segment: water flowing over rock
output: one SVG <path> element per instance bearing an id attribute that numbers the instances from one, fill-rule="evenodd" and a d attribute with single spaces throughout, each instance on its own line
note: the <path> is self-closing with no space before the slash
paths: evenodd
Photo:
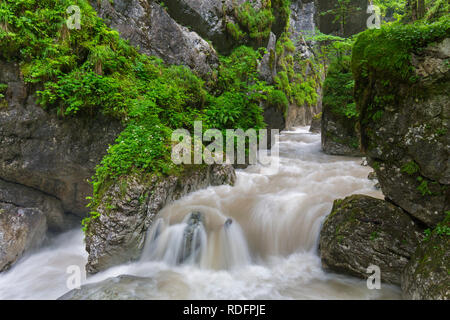
<path id="1" fill-rule="evenodd" d="M 167 204 L 189 193 L 212 185 L 233 184 L 236 178 L 233 166 L 205 166 L 195 168 L 195 170 L 188 170 L 180 176 L 172 176 L 161 178 L 155 176 L 148 178 L 129 176 L 125 180 L 119 181 L 108 188 L 103 194 L 103 199 L 96 211 L 100 214 L 99 218 L 94 220 L 90 223 L 86 233 L 86 249 L 89 254 L 86 270 L 90 273 L 95 273 L 115 265 L 138 259 L 141 254 L 145 241 L 145 236 L 148 229 L 153 223 L 158 212 Z"/>
<path id="2" fill-rule="evenodd" d="M 23 254 L 31 249 L 36 248 L 43 242 L 47 229 L 46 219 L 45 215 L 40 209 L 34 208 L 28 208 L 18 207 L 12 204 L 0 202 L 0 272 L 4 271 L 10 268 Z"/>
<path id="3" fill-rule="evenodd" d="M 113 29 L 117 30 L 122 38 L 129 40 L 132 45 L 139 47 L 142 53 L 159 57 L 169 64 L 182 64 L 189 67 L 202 77 L 206 77 L 218 64 L 218 58 L 215 49 L 195 32 L 191 31 L 187 28 L 179 24 L 158 4 L 153 1 L 125 0 L 121 0 L 112 2 L 108 0 L 98 1 L 94 0 L 90 2 L 97 11 L 100 17 L 104 19 L 107 25 Z"/>
<path id="4" fill-rule="evenodd" d="M 413 254 L 421 238 L 423 231 L 403 210 L 385 201 L 362 195 L 354 195 L 341 200 L 336 200 L 333 205 L 332 211 L 325 221 L 320 236 L 320 253 L 323 266 L 328 269 L 366 279 L 368 278 L 367 268 L 371 265 L 377 265 L 381 271 L 381 281 L 400 285 L 400 280 L 403 269 Z"/>

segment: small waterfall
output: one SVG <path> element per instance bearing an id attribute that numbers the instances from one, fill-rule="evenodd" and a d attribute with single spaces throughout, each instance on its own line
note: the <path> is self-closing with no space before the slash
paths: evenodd
<path id="1" fill-rule="evenodd" d="M 237 222 L 218 213 L 210 213 L 209 217 L 199 212 L 191 212 L 184 216 L 179 214 L 175 217 L 169 214 L 158 218 L 149 230 L 141 259 L 142 262 L 151 261 L 162 261 L 170 265 L 178 265 L 185 264 L 198 266 L 202 268 L 219 270 L 224 269 L 229 270 L 241 266 L 250 264 L 251 259 L 247 243 L 245 237 L 241 228 Z"/>

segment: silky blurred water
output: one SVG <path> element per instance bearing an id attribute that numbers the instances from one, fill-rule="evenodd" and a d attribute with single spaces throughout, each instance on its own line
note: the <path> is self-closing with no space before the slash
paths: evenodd
<path id="1" fill-rule="evenodd" d="M 156 285 L 148 290 L 144 298 L 154 299 L 400 299 L 399 287 L 383 285 L 381 290 L 368 290 L 366 281 L 324 272 L 317 252 L 319 231 L 322 222 L 331 209 L 333 200 L 357 193 L 381 198 L 382 194 L 374 188 L 373 182 L 366 178 L 371 169 L 360 165 L 361 159 L 325 155 L 321 152 L 320 135 L 309 133 L 305 126 L 294 131 L 282 132 L 280 136 L 279 153 L 280 168 L 278 172 L 264 173 L 258 165 L 237 171 L 237 180 L 235 186 L 212 187 L 189 195 L 164 208 L 159 214 L 160 228 L 150 230 L 142 259 L 134 263 L 115 267 L 87 279 L 83 270 L 87 259 L 81 231 L 72 231 L 54 238 L 51 245 L 25 257 L 8 272 L 0 274 L 0 299 L 55 299 L 69 291 L 66 285 L 69 275 L 66 271 L 69 266 L 78 265 L 82 271 L 83 283 L 92 283 L 123 274 L 149 277 L 155 280 Z M 195 232 L 200 254 L 189 263 L 178 264 L 176 257 L 183 243 L 183 234 L 188 222 L 187 218 L 191 212 L 201 212 L 204 219 L 202 227 Z M 227 229 L 226 222 L 230 218 L 232 222 Z"/>

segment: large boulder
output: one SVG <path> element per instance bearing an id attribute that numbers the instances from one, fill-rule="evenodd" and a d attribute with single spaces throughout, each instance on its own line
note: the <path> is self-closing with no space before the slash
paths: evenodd
<path id="1" fill-rule="evenodd" d="M 355 79 L 355 95 L 361 115 L 361 140 L 368 157 L 369 163 L 375 170 L 383 192 L 387 198 L 427 225 L 434 226 L 444 218 L 444 212 L 450 210 L 450 98 L 449 94 L 450 80 L 450 67 L 448 63 L 450 56 L 450 38 L 439 39 L 417 50 L 409 52 L 409 58 L 401 73 L 395 69 L 384 69 L 390 58 L 382 63 L 370 53 L 376 47 L 389 48 L 397 39 L 385 39 L 383 34 L 368 40 L 372 33 L 367 32 L 359 36 L 354 48 L 353 60 Z M 400 49 L 392 49 L 392 53 L 383 49 L 383 55 L 395 55 Z"/>
<path id="2" fill-rule="evenodd" d="M 98 218 L 93 218 L 89 223 L 86 230 L 86 249 L 89 254 L 86 270 L 91 274 L 104 270 L 112 266 L 138 259 L 144 246 L 146 232 L 160 210 L 167 204 L 189 193 L 212 185 L 233 184 L 236 177 L 232 166 L 195 166 L 195 168 L 188 168 L 180 175 L 176 176 L 160 177 L 155 175 L 150 177 L 138 176 L 128 176 L 107 187 L 102 192 L 102 198 L 98 207 L 93 209 L 99 214 Z"/>
<path id="3" fill-rule="evenodd" d="M 341 200 L 335 200 L 332 211 L 323 224 L 320 236 L 320 256 L 325 269 L 366 279 L 368 276 L 367 269 L 371 264 L 380 267 L 382 281 L 387 283 L 400 284 L 403 269 L 413 254 L 423 234 L 423 230 L 416 224 L 412 218 L 401 209 L 386 201 L 363 195 L 354 195 Z"/>
<path id="4" fill-rule="evenodd" d="M 10 203 L 0 202 L 0 272 L 7 270 L 25 253 L 30 250 L 38 247 L 44 241 L 47 228 L 46 219 L 45 215 L 40 209 L 34 208 L 26 208 L 18 207 Z"/>
<path id="5" fill-rule="evenodd" d="M 441 225 L 440 232 L 436 229 L 426 240 L 421 243 L 402 273 L 402 289 L 404 298 L 408 299 L 431 300 L 435 300 L 439 299 L 450 300 L 450 236 L 449 232 L 450 228 L 450 219 Z"/>
<path id="6" fill-rule="evenodd" d="M 7 106 L 0 108 L 0 178 L 6 181 L 34 189 L 60 201 L 64 212 L 82 216 L 88 212 L 86 197 L 92 194 L 92 187 L 87 180 L 94 174 L 95 167 L 106 153 L 109 144 L 113 143 L 121 129 L 120 123 L 106 119 L 100 116 L 95 118 L 81 117 L 66 119 L 59 118 L 53 110 L 47 111 L 37 105 L 33 88 L 24 84 L 19 67 L 16 63 L 0 62 L 0 82 L 8 85 L 5 96 Z M 42 206 L 26 201 L 26 206 L 37 207 Z M 16 204 L 22 205 L 17 199 Z M 52 224 L 53 220 L 49 219 Z"/>
<path id="7" fill-rule="evenodd" d="M 218 66 L 218 58 L 215 49 L 195 32 L 191 31 L 186 27 L 177 23 L 160 5 L 153 1 L 125 0 L 119 0 L 112 2 L 108 0 L 92 0 L 91 4 L 107 25 L 113 29 L 117 30 L 122 38 L 129 40 L 131 44 L 139 48 L 142 53 L 159 57 L 169 64 L 181 64 L 189 67 L 200 76 L 206 77 Z"/>

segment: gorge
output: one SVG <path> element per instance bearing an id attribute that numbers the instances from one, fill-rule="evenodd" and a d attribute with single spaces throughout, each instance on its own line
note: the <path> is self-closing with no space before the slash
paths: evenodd
<path id="1" fill-rule="evenodd" d="M 5 0 L 0 2 L 0 299 L 442 299 L 450 298 L 450 170 L 449 153 L 450 9 L 447 1 L 283 0 L 131 0 L 23 1 Z M 203 132 L 225 133 L 229 130 L 280 130 L 279 140 L 272 137 L 270 156 L 279 166 L 270 170 L 263 164 L 177 164 L 170 158 L 176 141 L 169 139 L 177 129 L 193 132 L 199 121 Z M 381 7 L 382 27 L 366 30 L 368 4 Z M 370 265 L 381 269 L 381 290 L 371 290 L 367 284 Z M 80 28 L 72 29 L 67 22 L 69 5 L 80 8 Z M 73 289 L 71 269 L 80 275 L 81 288 Z"/>

